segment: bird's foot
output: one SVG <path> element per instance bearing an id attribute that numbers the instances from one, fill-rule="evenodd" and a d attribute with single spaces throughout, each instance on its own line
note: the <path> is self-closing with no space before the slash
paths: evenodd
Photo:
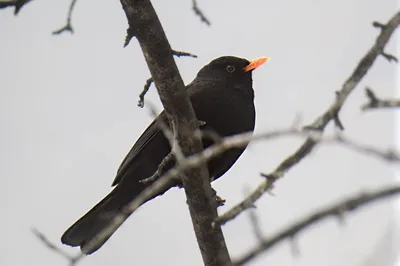
<path id="1" fill-rule="evenodd" d="M 141 180 L 139 182 L 143 184 L 150 183 L 155 181 L 164 173 L 168 166 L 175 162 L 175 157 L 173 153 L 171 151 L 161 162 L 156 171 L 152 176 Z"/>

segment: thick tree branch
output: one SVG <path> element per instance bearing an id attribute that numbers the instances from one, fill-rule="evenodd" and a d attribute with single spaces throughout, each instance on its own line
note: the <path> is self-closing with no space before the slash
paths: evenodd
<path id="1" fill-rule="evenodd" d="M 386 45 L 393 33 L 400 23 L 400 12 L 398 12 L 390 19 L 388 23 L 379 27 L 381 31 L 374 44 L 365 56 L 361 60 L 353 72 L 343 85 L 340 91 L 336 92 L 336 98 L 329 108 L 310 125 L 306 128 L 323 131 L 328 123 L 333 120 L 336 121 L 335 125 L 339 126 L 338 122 L 339 122 L 338 114 L 349 95 L 355 88 L 371 67 L 378 56 L 382 54 Z M 268 174 L 262 174 L 265 179 L 254 191 L 240 203 L 224 214 L 219 217 L 216 221 L 216 223 L 221 225 L 234 218 L 242 212 L 254 205 L 255 202 L 267 191 L 273 188 L 274 182 L 280 178 L 295 165 L 307 156 L 313 149 L 317 143 L 313 138 L 308 138 L 293 154 L 288 157 L 272 172 Z"/>
<path id="2" fill-rule="evenodd" d="M 200 138 L 195 137 L 195 133 L 198 129 L 198 122 L 173 57 L 172 51 L 160 22 L 152 5 L 149 0 L 120 0 L 127 17 L 129 26 L 125 43 L 129 43 L 130 39 L 134 36 L 138 39 L 164 108 L 173 129 L 175 139 L 185 156 L 191 155 L 202 151 L 202 143 Z M 212 196 L 212 191 L 205 163 L 181 175 L 195 232 L 205 265 L 232 265 L 222 232 L 221 227 L 212 227 L 212 222 L 217 216 L 216 203 Z"/>
<path id="3" fill-rule="evenodd" d="M 371 192 L 365 192 L 350 197 L 337 203 L 328 206 L 310 214 L 281 230 L 269 237 L 265 237 L 259 241 L 259 244 L 233 263 L 237 266 L 244 265 L 282 241 L 287 239 L 291 240 L 301 231 L 316 223 L 321 221 L 331 216 L 337 217 L 338 219 L 342 220 L 346 212 L 354 211 L 360 207 L 363 207 L 373 202 L 397 195 L 400 193 L 400 186 L 390 186 L 379 190 Z"/>
<path id="4" fill-rule="evenodd" d="M 400 107 L 400 99 L 382 99 L 378 98 L 375 94 L 370 88 L 366 88 L 366 94 L 369 100 L 369 102 L 363 105 L 362 105 L 361 109 L 364 110 L 376 109 L 389 108 L 396 108 Z"/>
<path id="5" fill-rule="evenodd" d="M 18 15 L 19 12 L 23 6 L 33 0 L 10 0 L 8 1 L 0 1 L 0 9 L 10 7 L 15 7 L 14 14 L 14 15 Z"/>
<path id="6" fill-rule="evenodd" d="M 75 32 L 74 31 L 71 23 L 72 15 L 74 8 L 76 4 L 77 0 L 71 0 L 71 2 L 68 11 L 67 20 L 65 26 L 64 26 L 59 29 L 52 32 L 53 35 L 58 35 L 62 33 L 67 31 L 71 33 L 71 34 Z"/>

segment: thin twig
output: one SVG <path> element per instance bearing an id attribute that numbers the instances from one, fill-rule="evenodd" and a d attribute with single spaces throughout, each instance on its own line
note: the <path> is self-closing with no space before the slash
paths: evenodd
<path id="1" fill-rule="evenodd" d="M 390 149 L 382 150 L 378 149 L 374 147 L 365 145 L 360 143 L 358 143 L 343 136 L 343 135 L 339 134 L 339 135 L 329 138 L 322 138 L 323 143 L 332 143 L 341 145 L 348 149 L 352 150 L 361 154 L 366 155 L 372 156 L 376 158 L 381 159 L 384 161 L 391 162 L 400 162 L 400 155 L 396 152 Z"/>
<path id="2" fill-rule="evenodd" d="M 374 109 L 391 108 L 396 108 L 400 107 L 400 99 L 382 99 L 378 98 L 374 92 L 369 88 L 368 87 L 364 90 L 366 90 L 366 96 L 368 97 L 369 101 L 368 103 L 362 105 L 361 109 L 365 111 L 366 110 Z"/>
<path id="3" fill-rule="evenodd" d="M 167 156 L 163 158 L 156 171 L 153 175 L 147 178 L 140 180 L 140 183 L 144 184 L 153 182 L 157 179 L 161 177 L 164 172 L 176 162 L 181 162 L 184 158 L 184 157 L 178 145 L 177 148 L 173 149 Z M 206 131 L 205 135 L 203 131 L 199 130 L 196 134 L 196 136 L 201 137 L 207 137 L 218 141 L 214 141 L 218 143 L 221 138 L 218 134 L 213 131 Z M 164 133 L 164 135 L 170 138 L 169 141 L 172 148 L 176 143 L 173 142 L 173 136 L 171 131 L 167 127 L 163 122 L 158 126 L 160 126 Z M 199 121 L 199 128 L 207 124 L 203 121 Z M 222 199 L 216 198 L 219 205 Z M 178 161 L 176 161 L 176 152 L 178 152 Z M 153 112 L 154 114 L 154 109 Z"/>
<path id="4" fill-rule="evenodd" d="M 84 257 L 82 253 L 76 254 L 78 255 L 73 256 L 67 253 L 60 248 L 56 245 L 47 239 L 47 237 L 41 232 L 35 228 L 32 228 L 32 232 L 47 248 L 60 255 L 69 261 L 69 265 L 72 266 L 76 265 L 80 260 Z"/>
<path id="5" fill-rule="evenodd" d="M 175 56 L 180 57 L 188 57 L 197 58 L 198 56 L 194 54 L 182 51 L 172 50 L 172 54 Z"/>
<path id="6" fill-rule="evenodd" d="M 144 98 L 151 86 L 151 85 L 154 81 L 152 77 L 151 77 L 147 79 L 143 89 L 141 93 L 139 95 L 138 107 L 143 108 L 144 106 Z M 172 48 L 172 53 L 174 56 L 181 57 L 185 57 L 183 56 L 197 58 L 197 55 L 190 53 L 181 51 L 173 50 Z"/>
<path id="7" fill-rule="evenodd" d="M 192 0 L 192 8 L 195 14 L 195 15 L 199 16 L 201 21 L 210 27 L 211 23 L 206 17 L 203 12 L 199 9 L 197 2 L 197 0 Z"/>
<path id="8" fill-rule="evenodd" d="M 235 266 L 243 265 L 247 263 L 276 245 L 282 241 L 288 239 L 292 239 L 301 231 L 331 216 L 336 217 L 341 220 L 345 213 L 350 212 L 379 200 L 394 196 L 400 193 L 400 186 L 393 185 L 371 192 L 365 192 L 350 197 L 344 200 L 340 200 L 339 202 L 328 206 L 310 214 L 286 227 L 269 237 L 264 237 L 261 242 L 234 262 Z"/>
<path id="9" fill-rule="evenodd" d="M 311 128 L 323 132 L 327 124 L 335 118 L 338 123 L 338 114 L 349 95 L 355 88 L 371 67 L 378 56 L 382 54 L 383 50 L 393 33 L 400 23 L 400 12 L 397 12 L 389 21 L 388 23 L 380 27 L 381 31 L 374 44 L 371 48 L 358 64 L 354 71 L 342 86 L 341 90 L 336 93 L 336 98 L 332 105 L 309 126 L 306 128 Z M 233 219 L 242 212 L 252 206 L 264 193 L 272 188 L 275 181 L 280 178 L 295 165 L 307 156 L 312 151 L 316 144 L 315 140 L 309 137 L 293 154 L 288 157 L 272 172 L 268 174 L 262 174 L 262 176 L 266 178 L 251 194 L 238 204 L 217 219 L 215 222 L 222 225 Z"/>
<path id="10" fill-rule="evenodd" d="M 14 15 L 18 15 L 19 12 L 24 5 L 32 1 L 33 0 L 11 0 L 9 1 L 1 1 L 0 4 L 0 9 L 10 7 L 15 7 L 14 14 Z"/>
<path id="11" fill-rule="evenodd" d="M 57 30 L 53 31 L 52 34 L 54 35 L 58 35 L 66 31 L 70 32 L 72 35 L 74 32 L 71 22 L 72 15 L 75 5 L 77 1 L 78 0 L 71 0 L 70 6 L 69 6 L 67 18 L 66 25 Z"/>
<path id="12" fill-rule="evenodd" d="M 213 193 L 213 198 L 216 200 L 217 204 L 217 208 L 225 205 L 226 200 L 217 195 L 217 193 L 215 189 L 212 189 Z"/>
<path id="13" fill-rule="evenodd" d="M 154 81 L 152 77 L 151 77 L 147 79 L 143 89 L 141 93 L 140 92 L 139 97 L 138 106 L 141 108 L 145 107 L 144 106 L 144 98 L 148 91 L 149 91 L 150 87 L 153 82 Z"/>
<path id="14" fill-rule="evenodd" d="M 263 234 L 260 223 L 259 218 L 254 208 L 251 208 L 248 213 L 249 213 L 249 217 L 250 223 L 252 227 L 253 231 L 253 234 L 259 243 L 263 242 Z"/>

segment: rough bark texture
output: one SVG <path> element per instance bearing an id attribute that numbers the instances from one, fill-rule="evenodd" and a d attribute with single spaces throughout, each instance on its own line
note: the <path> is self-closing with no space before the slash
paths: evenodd
<path id="1" fill-rule="evenodd" d="M 120 0 L 129 22 L 128 35 L 125 44 L 126 46 L 134 35 L 139 42 L 160 97 L 162 103 L 174 130 L 174 137 L 185 156 L 191 155 L 202 151 L 202 144 L 200 139 L 194 137 L 194 133 L 198 128 L 198 122 L 191 104 L 185 90 L 185 87 L 173 58 L 172 50 L 169 44 L 160 22 L 152 5 L 149 0 Z M 197 167 L 182 175 L 182 179 L 197 241 L 205 264 L 218 266 L 231 265 L 230 258 L 220 226 L 212 226 L 212 222 L 217 218 L 216 204 L 210 184 L 207 169 L 204 163 L 201 167 Z"/>

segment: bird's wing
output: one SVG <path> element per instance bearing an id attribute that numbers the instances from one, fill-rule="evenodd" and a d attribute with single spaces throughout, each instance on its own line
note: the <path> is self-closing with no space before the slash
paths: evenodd
<path id="1" fill-rule="evenodd" d="M 117 171 L 117 174 L 111 186 L 117 185 L 120 181 L 124 173 L 132 163 L 133 163 L 137 156 L 143 149 L 160 131 L 159 125 L 157 127 L 157 122 L 161 120 L 165 123 L 167 123 L 167 119 L 164 111 L 162 111 L 157 117 L 147 128 L 142 134 L 133 146 L 122 162 L 120 166 Z"/>
<path id="2" fill-rule="evenodd" d="M 111 186 L 117 185 L 120 181 L 124 173 L 129 167 L 133 163 L 137 156 L 143 149 L 160 131 L 159 127 L 156 123 L 161 120 L 165 123 L 169 123 L 166 116 L 165 111 L 162 111 L 152 123 L 148 127 L 136 142 L 124 159 L 121 164 L 117 171 L 117 174 Z M 198 79 L 194 79 L 191 83 L 186 86 L 187 92 L 191 95 L 191 90 L 190 88 L 198 82 Z"/>

